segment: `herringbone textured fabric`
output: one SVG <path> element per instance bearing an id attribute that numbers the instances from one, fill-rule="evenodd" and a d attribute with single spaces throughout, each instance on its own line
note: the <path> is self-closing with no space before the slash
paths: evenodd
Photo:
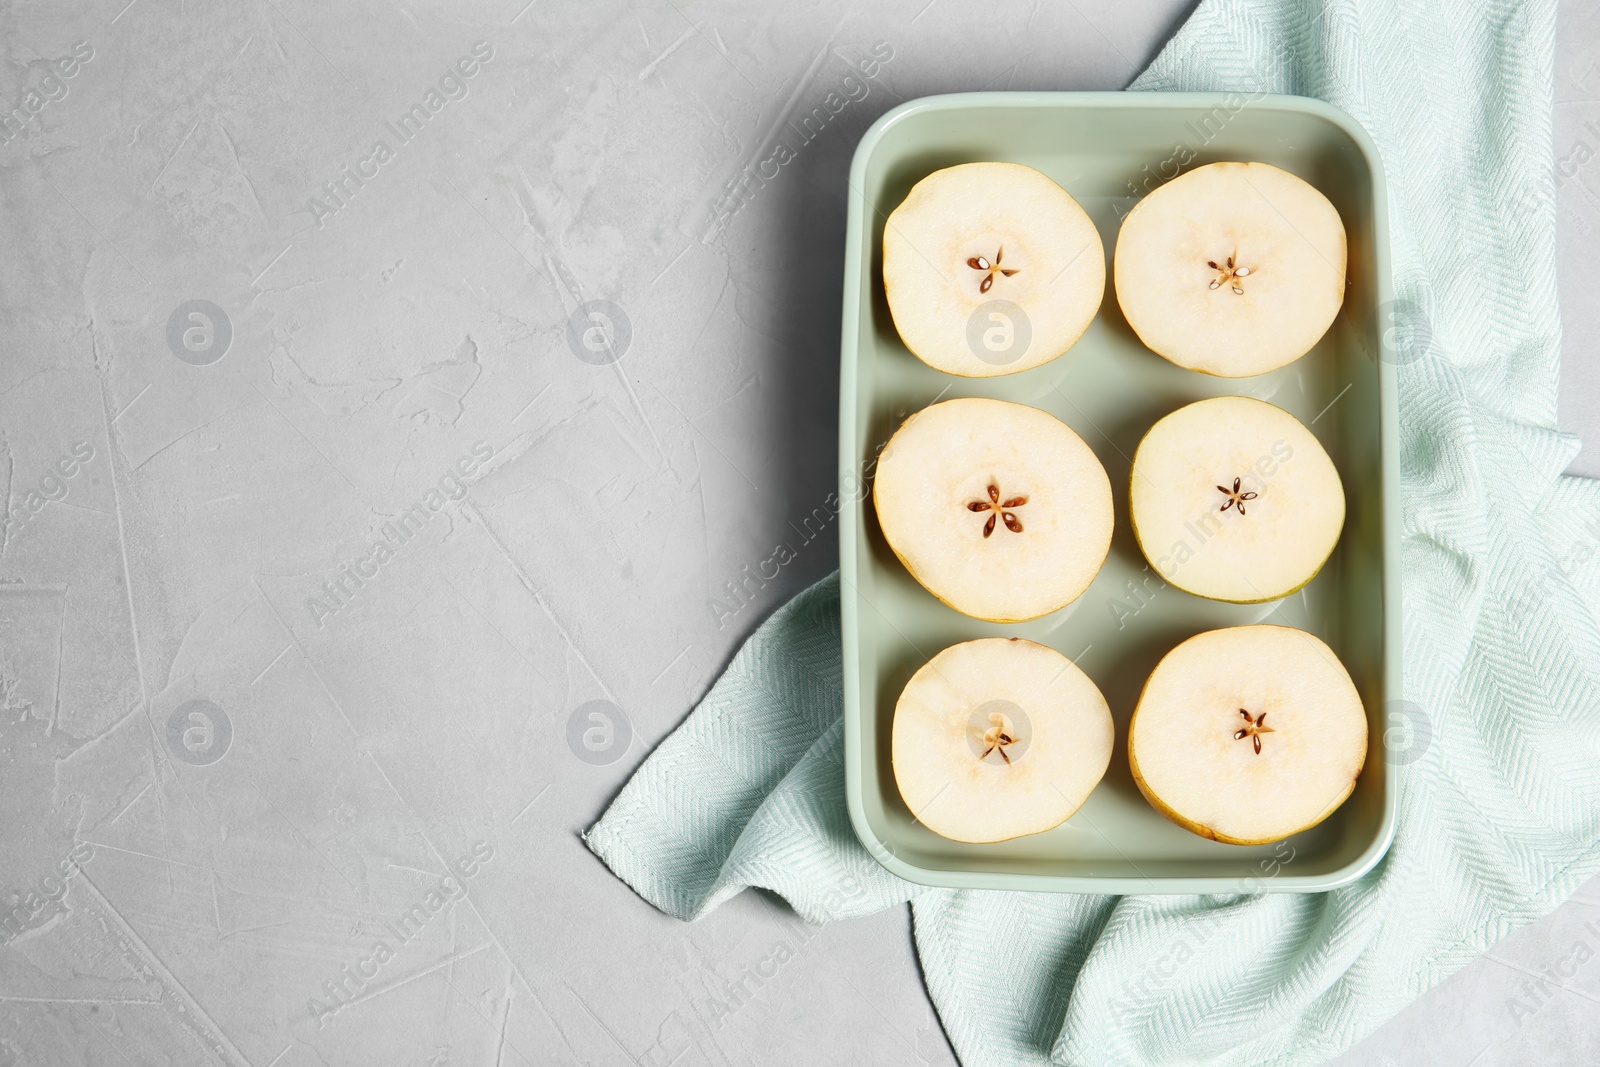
<path id="1" fill-rule="evenodd" d="M 694 919 L 750 884 L 778 891 L 810 922 L 843 918 L 911 900 L 923 973 L 948 1035 L 965 1065 L 1322 1063 L 1516 927 L 1546 913 L 1600 868 L 1600 485 L 1561 475 L 1578 442 L 1554 431 L 1559 340 L 1554 269 L 1555 207 L 1550 163 L 1553 0 L 1206 0 L 1134 89 L 1267 90 L 1322 97 L 1354 115 L 1377 140 L 1390 179 L 1397 295 L 1432 331 L 1401 367 L 1406 697 L 1426 711 L 1422 756 L 1402 769 L 1399 832 L 1386 860 L 1358 884 L 1324 895 L 1120 898 L 922 890 L 886 875 L 855 840 L 843 805 L 837 578 L 822 582 L 779 611 L 750 641 L 696 712 L 644 765 L 588 837 L 590 847 L 655 906 Z"/>

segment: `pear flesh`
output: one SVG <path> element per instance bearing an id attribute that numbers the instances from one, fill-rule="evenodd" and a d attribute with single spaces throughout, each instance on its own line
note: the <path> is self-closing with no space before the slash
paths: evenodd
<path id="1" fill-rule="evenodd" d="M 1319 441 L 1298 419 L 1272 404 L 1246 397 L 1219 397 L 1192 403 L 1160 419 L 1142 439 L 1134 455 L 1130 479 L 1130 514 L 1135 536 L 1145 556 L 1166 581 L 1197 596 L 1238 603 L 1264 602 L 1286 596 L 1307 584 L 1329 558 L 1341 534 L 1346 510 L 1341 478 Z"/>
<path id="2" fill-rule="evenodd" d="M 1148 348 L 1181 367 L 1223 377 L 1254 376 L 1285 366 L 1311 350 L 1335 320 L 1345 298 L 1347 257 L 1346 232 L 1337 210 L 1321 192 L 1293 174 L 1262 162 L 1224 162 L 1203 166 L 1178 177 L 1149 194 L 1126 217 L 1119 233 L 1113 267 L 1116 298 L 1130 327 Z"/>
<path id="3" fill-rule="evenodd" d="M 1279 840 L 1318 824 L 1347 800 L 1364 765 L 1368 744 L 1368 726 L 1360 695 L 1343 665 L 1324 641 L 1300 629 L 1273 625 L 1251 625 L 1208 631 L 1183 642 L 1166 655 L 1146 682 L 1129 728 L 1129 763 L 1138 788 L 1158 811 L 1195 834 L 1229 844 L 1260 844 Z"/>
<path id="4" fill-rule="evenodd" d="M 896 329 L 909 350 L 934 369 L 966 377 L 988 377 L 1028 370 L 1060 356 L 1083 335 L 1100 307 L 1105 287 L 1105 249 L 1093 222 L 1075 199 L 1048 177 L 1033 168 L 1014 163 L 984 162 L 947 167 L 921 179 L 886 220 L 883 237 L 883 276 L 886 298 Z"/>
<path id="5" fill-rule="evenodd" d="M 961 398 L 935 404 L 911 416 L 890 439 L 878 459 L 874 483 L 874 503 L 885 540 L 919 583 L 958 612 L 989 621 L 1022 622 L 1055 611 L 1079 597 L 1097 575 L 1109 552 L 1113 523 L 1112 493 L 1104 467 L 1081 437 L 1051 414 L 1029 406 L 982 398 Z"/>
<path id="6" fill-rule="evenodd" d="M 935 833 L 959 842 L 988 843 L 1046 831 L 1066 821 L 1081 806 L 1106 772 L 1112 752 L 1114 729 L 1108 704 L 1096 685 L 1066 657 L 1051 648 L 1022 639 L 986 638 L 961 643 L 943 650 L 914 674 L 898 699 L 892 727 L 892 765 L 899 792 L 914 816 Z"/>

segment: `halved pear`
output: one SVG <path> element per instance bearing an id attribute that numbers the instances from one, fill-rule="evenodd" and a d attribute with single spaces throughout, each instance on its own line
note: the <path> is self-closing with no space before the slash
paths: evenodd
<path id="1" fill-rule="evenodd" d="M 1306 354 L 1331 326 L 1342 304 L 1346 285 L 1346 233 L 1337 210 L 1321 192 L 1293 174 L 1261 162 L 1225 162 L 1206 165 L 1177 177 L 1146 196 L 1124 219 L 1113 256 L 1116 297 L 1128 323 L 1147 347 L 1179 366 L 1223 377 L 1254 376 L 1282 367 Z"/>
<path id="2" fill-rule="evenodd" d="M 1129 728 L 1129 759 L 1134 780 L 1151 805 L 1175 823 L 1203 837 L 1230 844 L 1260 844 L 1278 840 L 1319 824 L 1348 798 L 1363 767 L 1368 747 L 1368 725 L 1361 698 L 1343 664 L 1322 640 L 1304 631 L 1285 626 L 1249 625 L 1203 632 L 1177 646 L 1163 658 L 1145 684 Z"/>
<path id="3" fill-rule="evenodd" d="M 1166 581 L 1197 596 L 1238 603 L 1264 602 L 1292 594 L 1313 579 L 1336 547 L 1345 517 L 1345 499 L 1339 474 L 1318 440 L 1298 419 L 1278 407 L 1252 398 L 1232 396 L 1203 400 L 1178 409 L 1157 422 L 1142 439 L 1133 458 L 1130 479 L 1130 517 L 1141 551 Z"/>
<path id="4" fill-rule="evenodd" d="M 920 180 L 885 222 L 883 245 L 883 280 L 891 316 L 903 341 L 914 354 L 937 370 L 968 377 L 988 377 L 1027 370 L 1060 356 L 1083 335 L 1099 308 L 1105 289 L 1105 253 L 1097 228 L 1075 199 L 1048 177 L 1033 168 L 1014 163 L 982 162 L 944 168 Z"/>
<path id="5" fill-rule="evenodd" d="M 1082 595 L 1108 556 L 1113 525 L 1112 494 L 1105 470 L 1083 439 L 1053 415 L 1033 407 L 990 399 L 964 398 L 937 403 L 911 416 L 891 438 L 878 458 L 873 498 L 884 537 L 915 579 L 942 601 L 966 615 L 997 622 L 1025 621 L 1057 610 Z"/>
<path id="6" fill-rule="evenodd" d="M 1083 803 L 1106 772 L 1112 751 L 1114 728 L 1108 704 L 1095 684 L 1072 661 L 1049 647 L 1020 639 L 987 638 L 964 642 L 943 650 L 914 674 L 897 702 L 892 730 L 892 764 L 897 785 L 912 814 L 934 832 L 956 841 L 986 843 L 1042 832 L 1065 822 Z"/>

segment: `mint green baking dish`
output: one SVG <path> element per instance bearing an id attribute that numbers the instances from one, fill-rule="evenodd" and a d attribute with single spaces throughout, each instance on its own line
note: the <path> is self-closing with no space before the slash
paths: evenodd
<path id="1" fill-rule="evenodd" d="M 914 99 L 883 116 L 866 132 L 851 165 L 842 329 L 840 467 L 843 654 L 847 799 L 855 832 L 883 867 L 912 882 L 945 887 L 1123 894 L 1325 890 L 1354 880 L 1381 860 L 1394 835 L 1397 765 L 1385 759 L 1386 712 L 1401 699 L 1398 464 L 1393 349 L 1385 346 L 1385 321 L 1393 312 L 1385 181 L 1372 140 L 1348 115 L 1318 100 L 1257 94 L 1070 93 L 973 93 Z M 1115 487 L 1116 528 L 1109 560 L 1083 597 L 1052 615 L 1022 624 L 990 624 L 956 613 L 917 585 L 884 542 L 872 509 L 869 481 L 876 453 L 905 416 L 937 400 L 959 396 L 993 397 L 1043 407 L 1073 427 L 1096 452 Z M 1166 651 L 1202 629 L 1266 621 L 1297 626 L 1320 635 L 1338 652 L 1364 697 L 1370 725 L 1367 764 L 1350 799 L 1319 826 L 1272 845 L 1241 847 L 1204 840 L 1167 821 L 1144 801 L 1127 770 L 1126 727 L 1146 676 Z M 1119 313 L 1109 267 L 1120 219 L 1143 194 L 1182 169 L 1222 160 L 1264 161 L 1291 171 L 1318 187 L 1341 212 L 1349 240 L 1349 289 L 1340 317 L 1314 351 L 1284 369 L 1254 378 L 1225 380 L 1179 369 L 1142 347 Z M 1102 311 L 1081 341 L 1061 358 L 1030 371 L 988 379 L 951 378 L 922 364 L 900 343 L 880 285 L 882 222 L 917 180 L 946 165 L 987 160 L 1019 162 L 1044 171 L 1080 201 L 1099 226 L 1109 263 Z M 1075 660 L 1105 693 L 1117 724 L 1117 744 L 1107 776 L 1072 820 L 1051 831 L 998 844 L 974 845 L 944 840 L 917 822 L 901 800 L 890 764 L 890 730 L 896 698 L 913 672 L 941 649 L 961 640 L 1016 635 L 1052 646 Z M 1250 394 L 1288 409 L 1316 432 L 1343 476 L 1348 512 L 1341 545 L 1307 588 L 1279 602 L 1231 606 L 1198 598 L 1154 581 L 1127 525 L 1127 482 L 1131 456 L 1143 432 L 1163 415 L 1198 398 Z"/>

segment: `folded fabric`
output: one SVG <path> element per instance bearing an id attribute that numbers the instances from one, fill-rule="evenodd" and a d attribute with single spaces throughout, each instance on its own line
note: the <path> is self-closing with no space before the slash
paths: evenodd
<path id="1" fill-rule="evenodd" d="M 1563 476 L 1578 441 L 1555 430 L 1559 337 L 1554 262 L 1554 195 L 1550 158 L 1554 0 L 1518 4 L 1466 0 L 1206 0 L 1133 89 L 1274 91 L 1320 97 L 1350 112 L 1377 140 L 1390 182 L 1396 296 L 1426 324 L 1400 376 L 1406 695 L 1426 724 L 1400 773 L 1399 831 L 1387 858 L 1361 881 L 1332 893 L 1194 897 L 1106 897 L 923 889 L 887 875 L 853 836 L 843 790 L 838 576 L 808 589 L 762 625 L 686 723 L 649 758 L 587 837 L 589 847 L 654 906 L 693 920 L 749 885 L 777 891 L 809 922 L 849 918 L 910 900 L 924 978 L 951 1043 L 965 1065 L 1312 1064 L 1334 1056 L 1513 929 L 1546 913 L 1600 869 L 1600 611 L 1600 484 Z"/>

